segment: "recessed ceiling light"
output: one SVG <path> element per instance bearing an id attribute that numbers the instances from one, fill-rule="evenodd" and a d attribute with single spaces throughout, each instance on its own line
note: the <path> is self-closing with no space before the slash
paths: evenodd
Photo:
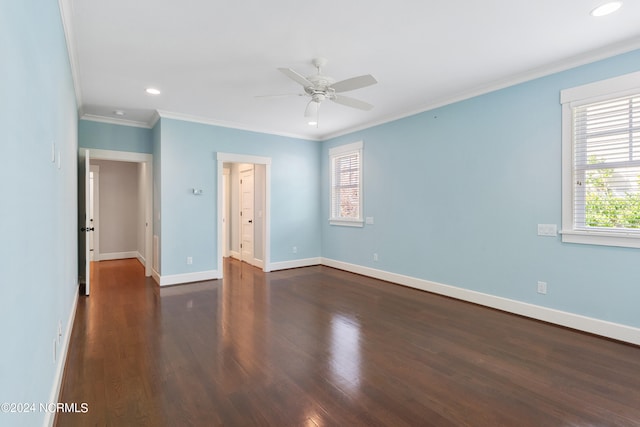
<path id="1" fill-rule="evenodd" d="M 310 121 L 309 120 L 308 125 L 313 126 L 315 126 L 319 123 L 316 121 Z"/>
<path id="2" fill-rule="evenodd" d="M 601 5 L 597 7 L 591 11 L 591 15 L 595 17 L 599 17 L 607 15 L 612 13 L 618 10 L 622 5 L 622 1 L 612 1 L 614 2 L 609 2 Z"/>
<path id="3" fill-rule="evenodd" d="M 124 111 L 120 110 L 115 110 L 113 113 L 118 116 L 123 116 L 125 115 Z"/>
<path id="4" fill-rule="evenodd" d="M 153 95 L 159 95 L 161 93 L 158 89 L 150 87 L 146 89 L 146 93 Z"/>

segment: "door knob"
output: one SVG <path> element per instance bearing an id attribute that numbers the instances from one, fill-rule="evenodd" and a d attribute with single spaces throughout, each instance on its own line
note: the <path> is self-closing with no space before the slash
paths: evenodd
<path id="1" fill-rule="evenodd" d="M 252 220 L 248 220 L 248 223 L 252 223 L 253 221 Z"/>

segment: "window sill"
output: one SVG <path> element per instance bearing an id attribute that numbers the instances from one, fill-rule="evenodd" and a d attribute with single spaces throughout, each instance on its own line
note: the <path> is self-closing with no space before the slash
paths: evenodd
<path id="1" fill-rule="evenodd" d="M 609 246 L 636 248 L 640 248 L 640 233 L 626 232 L 594 231 L 580 230 L 561 230 L 562 242 L 567 243 L 587 244 Z"/>
<path id="2" fill-rule="evenodd" d="M 330 225 L 342 226 L 353 227 L 364 227 L 364 221 L 362 220 L 356 220 L 334 219 L 330 219 L 329 222 Z"/>

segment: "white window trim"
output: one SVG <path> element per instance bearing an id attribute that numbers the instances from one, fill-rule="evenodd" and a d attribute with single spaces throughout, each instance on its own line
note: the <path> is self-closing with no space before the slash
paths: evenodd
<path id="1" fill-rule="evenodd" d="M 363 141 L 358 141 L 353 143 L 338 146 L 329 149 L 330 186 L 329 197 L 329 221 L 330 225 L 353 227 L 364 227 L 363 202 Z M 359 176 L 359 218 L 353 219 L 337 218 L 333 217 L 332 203 L 333 193 L 333 177 L 331 173 L 333 166 L 333 159 L 335 156 L 339 156 L 356 151 L 359 152 L 360 165 Z"/>
<path id="2" fill-rule="evenodd" d="M 591 244 L 609 246 L 640 248 L 640 233 L 606 230 L 581 230 L 575 228 L 573 202 L 574 198 L 573 175 L 573 108 L 581 105 L 593 103 L 603 100 L 626 96 L 640 91 L 640 71 L 621 76 L 567 89 L 561 91 L 562 119 L 562 241 L 568 243 Z"/>

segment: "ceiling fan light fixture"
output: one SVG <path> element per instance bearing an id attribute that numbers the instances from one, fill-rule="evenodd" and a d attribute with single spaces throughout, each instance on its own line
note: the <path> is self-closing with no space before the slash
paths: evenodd
<path id="1" fill-rule="evenodd" d="M 158 95 L 162 92 L 159 89 L 151 87 L 147 88 L 146 88 L 145 92 L 148 94 L 153 95 Z"/>
<path id="2" fill-rule="evenodd" d="M 309 126 L 314 126 L 318 127 L 319 119 L 319 114 L 320 102 L 313 99 L 307 104 L 305 111 L 305 117 L 309 119 L 307 122 Z"/>
<path id="3" fill-rule="evenodd" d="M 614 1 L 605 3 L 593 9 L 590 14 L 595 17 L 600 17 L 608 15 L 620 9 L 622 5 L 622 1 Z"/>

